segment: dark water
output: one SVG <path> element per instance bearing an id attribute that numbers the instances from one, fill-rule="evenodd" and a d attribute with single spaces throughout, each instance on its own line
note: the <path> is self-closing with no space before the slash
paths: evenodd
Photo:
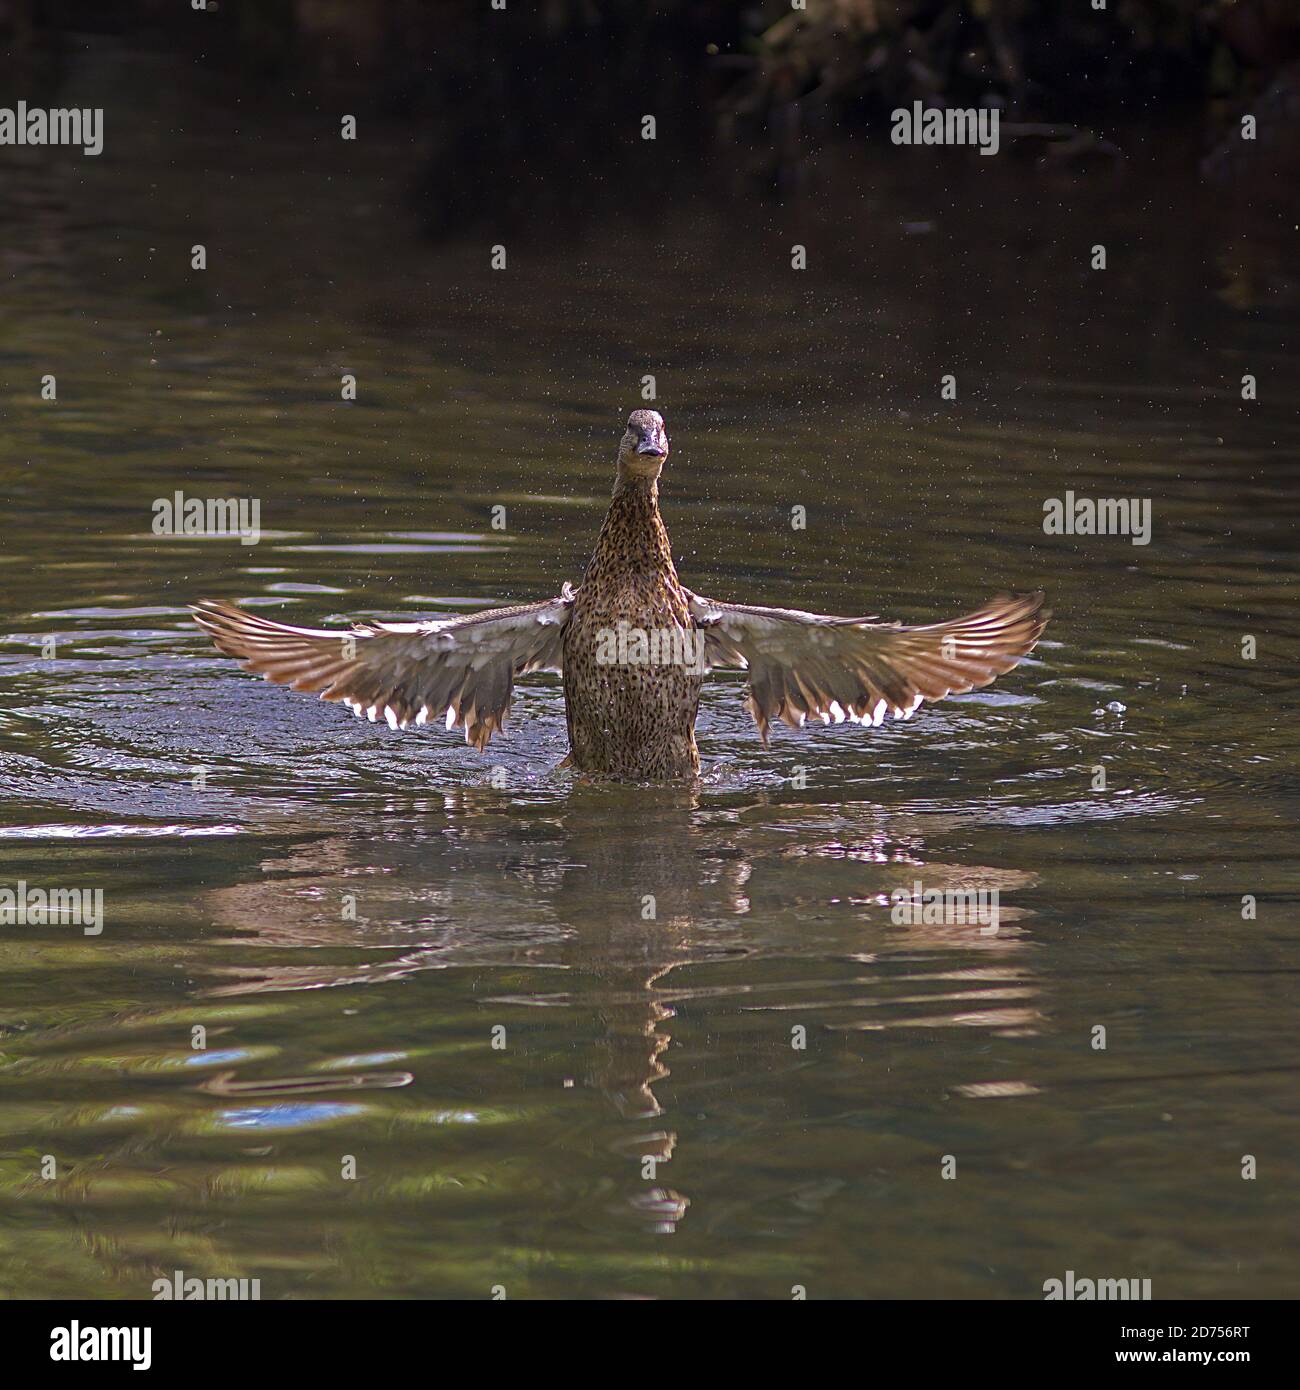
<path id="1" fill-rule="evenodd" d="M 724 150 L 713 167 L 658 165 L 664 195 L 647 207 L 612 173 L 592 172 L 583 212 L 428 242 L 407 196 L 422 174 L 411 130 L 396 124 L 345 147 L 306 117 L 256 121 L 220 89 L 153 80 L 145 59 L 123 57 L 101 76 L 137 92 L 100 160 L 5 150 L 0 361 L 6 522 L 0 542 L 0 882 L 103 889 L 103 934 L 62 926 L 0 926 L 0 1294 L 142 1296 L 159 1274 L 260 1277 L 263 1296 L 792 1296 L 1038 1297 L 1052 1276 L 1151 1277 L 1155 1296 L 1297 1296 L 1297 811 L 1296 279 L 1293 222 L 1205 197 L 1180 138 L 1134 137 L 1129 160 L 1082 171 L 917 151 L 913 162 L 852 149 L 814 162 L 802 200 L 757 200 Z M 399 733 L 243 676 L 187 623 L 187 600 L 234 597 L 297 620 L 446 613 L 548 596 L 579 575 L 608 497 L 615 439 L 649 372 L 674 439 L 664 505 L 685 583 L 714 597 L 930 622 L 1006 589 L 1046 588 L 1056 616 L 1035 658 L 991 688 L 873 731 L 842 725 L 757 743 L 735 676 L 710 681 L 700 722 L 706 779 L 696 790 L 591 787 L 556 769 L 566 749 L 557 679 L 523 681 L 509 734 L 481 758 L 441 729 Z M 262 542 L 153 536 L 152 503 L 175 493 L 260 499 Z M 1151 500 L 1152 541 L 1043 534 L 1043 502 L 1066 493 Z M 1000 891 L 1001 928 L 893 923 L 889 892 L 914 884 Z"/>

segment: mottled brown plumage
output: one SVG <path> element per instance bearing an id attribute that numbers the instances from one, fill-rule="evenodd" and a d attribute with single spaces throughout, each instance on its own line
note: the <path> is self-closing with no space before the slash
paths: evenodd
<path id="1" fill-rule="evenodd" d="M 906 720 L 922 702 L 986 685 L 1033 649 L 1047 621 L 1040 594 L 1000 596 L 965 618 L 921 627 L 717 602 L 694 594 L 680 585 L 658 505 L 658 480 L 669 449 L 664 422 L 654 410 L 633 411 L 619 449 L 614 495 L 579 589 L 565 585 L 558 598 L 445 621 L 358 624 L 345 631 L 302 629 L 261 618 L 216 600 L 194 605 L 194 616 L 220 650 L 269 680 L 312 691 L 399 729 L 441 716 L 481 752 L 504 724 L 517 676 L 535 670 L 559 671 L 563 678 L 572 766 L 586 773 L 620 779 L 653 780 L 695 776 L 700 768 L 694 730 L 703 676 L 713 667 L 737 667 L 749 673 L 748 704 L 766 747 L 773 718 L 799 728 L 810 718 L 879 725 L 887 713 Z"/>
<path id="2" fill-rule="evenodd" d="M 658 509 L 658 478 L 669 448 L 662 419 L 655 411 L 634 411 L 619 449 L 615 492 L 578 592 L 562 641 L 565 699 L 573 765 L 587 771 L 625 779 L 661 779 L 699 772 L 699 756 L 693 733 L 704 673 L 681 664 L 658 665 L 601 661 L 602 634 L 617 633 L 620 625 L 649 633 L 696 630 L 685 591 L 679 582 L 666 529 Z"/>

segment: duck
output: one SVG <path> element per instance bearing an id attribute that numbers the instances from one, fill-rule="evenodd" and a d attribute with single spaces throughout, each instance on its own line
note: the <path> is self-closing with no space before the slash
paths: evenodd
<path id="1" fill-rule="evenodd" d="M 481 754 L 506 724 L 517 678 L 532 672 L 554 672 L 562 679 L 569 745 L 564 764 L 581 774 L 621 781 L 658 781 L 699 778 L 700 758 L 695 729 L 704 679 L 715 668 L 747 672 L 746 705 L 766 750 L 774 720 L 798 730 L 814 720 L 879 727 L 887 716 L 908 721 L 923 703 L 985 687 L 1033 651 L 1049 619 L 1042 592 L 1000 594 L 963 618 L 921 626 L 718 601 L 693 592 L 680 583 L 659 503 L 660 479 L 670 451 L 665 420 L 656 409 L 633 410 L 618 446 L 612 498 L 581 581 L 550 598 L 454 618 L 403 622 L 359 621 L 347 628 L 317 629 L 284 624 L 216 599 L 191 604 L 193 618 L 221 652 L 262 678 L 345 705 L 354 714 L 404 730 L 441 718 Z"/>

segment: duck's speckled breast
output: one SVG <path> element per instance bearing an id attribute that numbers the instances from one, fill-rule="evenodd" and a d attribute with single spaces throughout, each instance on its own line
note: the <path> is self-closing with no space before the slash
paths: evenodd
<path id="1" fill-rule="evenodd" d="M 632 483 L 617 491 L 580 588 L 564 637 L 564 682 L 572 764 L 581 771 L 631 780 L 697 775 L 700 764 L 693 732 L 703 678 L 702 638 L 693 621 L 671 557 L 667 534 L 657 510 L 657 485 Z"/>

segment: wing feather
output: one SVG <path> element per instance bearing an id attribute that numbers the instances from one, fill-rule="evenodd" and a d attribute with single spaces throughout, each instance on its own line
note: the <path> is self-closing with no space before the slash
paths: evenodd
<path id="1" fill-rule="evenodd" d="M 351 629 L 311 629 L 282 624 L 220 601 L 205 600 L 191 607 L 194 618 L 220 651 L 236 659 L 246 670 L 297 690 L 319 692 L 321 699 L 344 702 L 357 716 L 403 728 L 445 715 L 448 728 L 463 726 L 466 740 L 481 752 L 503 726 L 510 707 L 515 679 L 528 671 L 561 671 L 563 634 L 576 593 L 567 583 L 559 597 L 544 602 L 498 609 L 447 621 L 355 624 Z"/>
<path id="2" fill-rule="evenodd" d="M 1035 646 L 1049 618 L 1041 593 L 997 596 L 974 613 L 947 622 L 911 627 L 870 618 L 842 618 L 791 610 L 721 603 L 687 592 L 692 616 L 705 634 L 705 660 L 708 668 L 737 667 L 749 672 L 748 706 L 766 746 L 773 719 L 798 729 L 811 715 L 826 722 L 848 720 L 879 725 L 887 714 L 907 720 L 922 702 L 982 687 L 1010 669 Z"/>

